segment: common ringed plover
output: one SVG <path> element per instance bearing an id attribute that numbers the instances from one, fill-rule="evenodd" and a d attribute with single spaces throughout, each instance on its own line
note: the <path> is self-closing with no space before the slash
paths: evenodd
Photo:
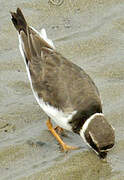
<path id="1" fill-rule="evenodd" d="M 115 140 L 114 130 L 110 124 L 107 121 L 103 114 L 100 96 L 97 87 L 89 76 L 82 68 L 76 65 L 67 59 L 62 55 L 56 51 L 52 41 L 48 38 L 44 29 L 39 33 L 32 27 L 28 25 L 21 11 L 18 7 L 16 12 L 11 12 L 12 21 L 18 33 L 19 43 L 19 47 L 25 63 L 28 76 L 33 93 L 38 103 L 43 110 L 48 116 L 49 118 L 46 123 L 50 131 L 61 145 L 63 150 L 67 151 L 71 149 L 76 149 L 76 147 L 70 146 L 64 143 L 53 127 L 51 121 L 51 119 L 60 127 L 69 131 L 79 134 L 83 139 L 101 158 L 105 158 L 108 150 L 109 150 L 113 147 Z"/>

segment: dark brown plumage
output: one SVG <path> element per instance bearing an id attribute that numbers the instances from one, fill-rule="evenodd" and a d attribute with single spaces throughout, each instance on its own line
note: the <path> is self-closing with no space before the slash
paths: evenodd
<path id="1" fill-rule="evenodd" d="M 26 31 L 27 23 L 20 9 L 18 8 L 17 7 L 17 12 L 16 13 L 14 12 L 10 12 L 12 17 L 12 21 L 14 25 L 17 30 L 18 32 L 19 30 L 19 34 L 21 30 L 25 32 L 26 35 L 28 33 Z"/>

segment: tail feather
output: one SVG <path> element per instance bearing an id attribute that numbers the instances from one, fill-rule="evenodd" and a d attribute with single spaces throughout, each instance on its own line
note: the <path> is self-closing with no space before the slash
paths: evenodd
<path id="1" fill-rule="evenodd" d="M 35 45 L 35 42 L 33 37 L 31 33 L 30 35 L 29 28 L 27 28 L 27 32 L 28 40 L 29 49 L 31 56 L 35 56 L 34 57 L 38 54 L 37 49 Z"/>
<path id="2" fill-rule="evenodd" d="M 20 34 L 21 29 L 22 30 L 26 33 L 24 34 L 27 34 L 26 30 L 27 26 L 27 23 L 25 19 L 21 10 L 19 9 L 21 8 L 17 8 L 16 14 L 15 12 L 10 12 L 12 17 L 12 21 L 15 27 Z"/>
<path id="3" fill-rule="evenodd" d="M 33 28 L 27 25 L 27 23 L 22 12 L 18 7 L 16 12 L 10 12 L 12 17 L 12 21 L 15 27 L 19 33 L 19 45 L 22 53 L 22 50 L 24 55 L 25 55 L 26 60 L 31 61 L 31 58 L 39 56 L 40 58 L 42 47 L 46 47 L 52 49 L 54 49 L 54 45 L 53 45 L 52 41 L 51 41 L 47 38 L 47 34 L 46 34 L 45 30 L 42 30 L 42 32 L 43 38 L 39 32 L 38 32 Z"/>

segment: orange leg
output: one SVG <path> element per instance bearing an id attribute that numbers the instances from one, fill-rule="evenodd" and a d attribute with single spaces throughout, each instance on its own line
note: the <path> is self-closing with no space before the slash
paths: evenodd
<path id="1" fill-rule="evenodd" d="M 52 126 L 52 122 L 51 124 L 50 118 L 49 118 L 46 123 L 47 126 L 49 130 L 54 136 L 60 144 L 62 147 L 64 151 L 66 151 L 78 149 L 77 147 L 70 146 L 64 143 L 57 133 L 56 132 L 54 128 Z"/>

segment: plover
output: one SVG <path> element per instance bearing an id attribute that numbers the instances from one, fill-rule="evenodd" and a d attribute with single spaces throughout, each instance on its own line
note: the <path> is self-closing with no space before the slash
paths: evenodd
<path id="1" fill-rule="evenodd" d="M 60 127 L 69 131 L 79 134 L 83 139 L 101 158 L 105 158 L 108 151 L 113 147 L 115 140 L 114 129 L 108 122 L 104 116 L 102 109 L 101 101 L 98 89 L 93 81 L 85 71 L 80 67 L 68 60 L 64 56 L 57 52 L 54 46 L 52 41 L 48 38 L 44 29 L 40 33 L 32 27 L 28 25 L 21 11 L 18 7 L 16 12 L 11 12 L 12 21 L 18 33 L 19 43 L 19 47 L 25 63 L 28 76 L 33 93 L 38 103 L 43 110 L 48 116 L 49 118 L 46 123 L 50 131 L 61 145 L 63 150 L 67 151 L 71 149 L 76 149 L 76 147 L 70 146 L 63 142 L 63 141 L 52 126 L 51 119 Z"/>

